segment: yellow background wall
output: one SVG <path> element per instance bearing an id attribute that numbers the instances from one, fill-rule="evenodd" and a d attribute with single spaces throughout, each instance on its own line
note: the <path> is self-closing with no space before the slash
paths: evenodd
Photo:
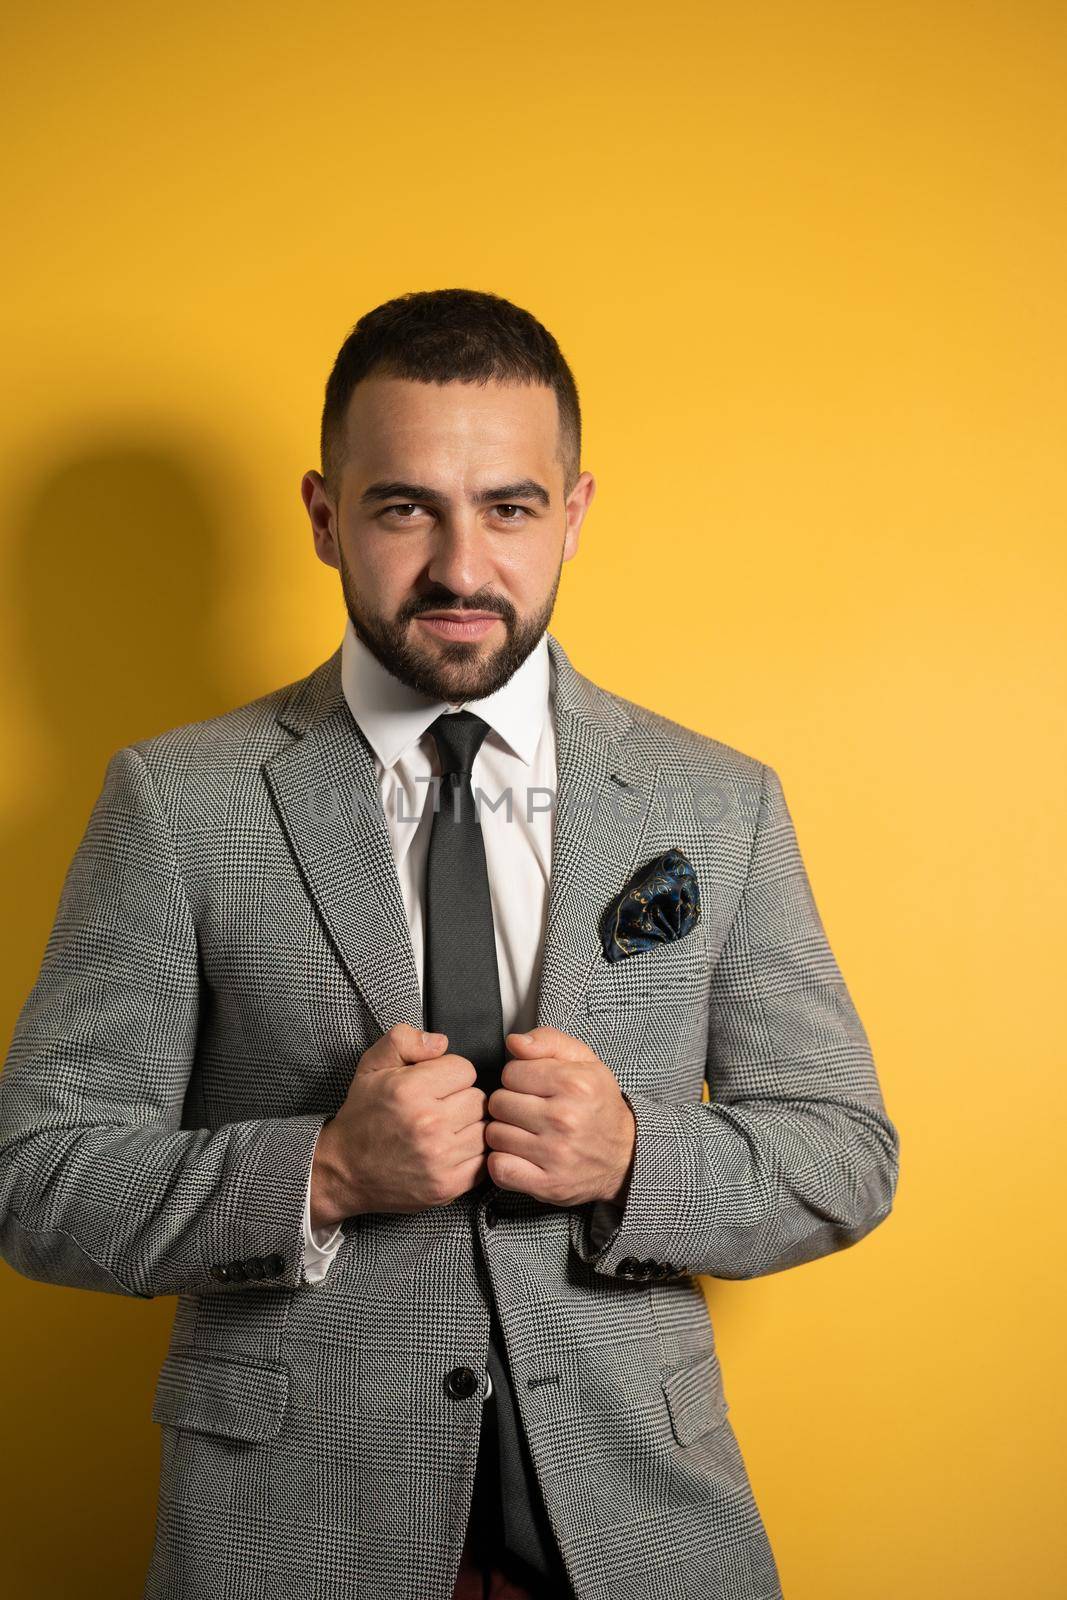
<path id="1" fill-rule="evenodd" d="M 830 939 L 872 1040 L 888 1107 L 902 1134 L 902 1173 L 894 1215 L 856 1249 L 762 1281 L 707 1283 L 737 1432 L 790 1600 L 1054 1599 L 1067 1587 L 1062 1535 L 1063 1075 L 1064 684 L 1065 10 L 1056 3 L 579 4 L 204 5 L 88 7 L 42 0 L 8 24 L 2 118 L 4 165 L 3 405 L 0 843 L 5 857 L 3 1020 L 8 1031 L 36 974 L 64 873 L 113 750 L 129 740 L 221 711 L 309 670 L 339 642 L 344 616 L 337 576 L 315 560 L 297 486 L 315 457 L 321 390 L 338 343 L 362 311 L 408 289 L 466 285 L 508 295 L 552 328 L 578 376 L 586 422 L 584 460 L 600 487 L 552 624 L 578 667 L 602 683 L 770 762 L 781 774 Z M 150 1548 L 159 1444 L 148 1409 L 173 1307 L 36 1285 L 0 1271 L 2 1586 L 17 1596 L 138 1596 Z M 670 626 L 632 627 L 649 610 L 698 617 L 699 654 L 672 650 Z"/>

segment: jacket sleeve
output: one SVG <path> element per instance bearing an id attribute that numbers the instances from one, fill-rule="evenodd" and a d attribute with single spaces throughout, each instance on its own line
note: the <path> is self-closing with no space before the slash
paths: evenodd
<path id="1" fill-rule="evenodd" d="M 781 1271 L 855 1244 L 889 1214 L 898 1178 L 899 1134 L 886 1113 L 867 1036 L 844 983 L 818 913 L 778 774 L 764 766 L 761 799 L 747 874 L 734 921 L 711 977 L 707 1063 L 708 1102 L 670 1105 L 640 1092 L 625 1093 L 635 1117 L 637 1139 L 622 1207 L 600 1203 L 571 1212 L 573 1247 L 601 1273 L 627 1278 L 700 1274 L 740 1280 Z"/>
<path id="2" fill-rule="evenodd" d="M 183 1129 L 183 1110 L 196 1055 L 201 986 L 198 944 L 171 833 L 141 753 L 129 745 L 111 756 L 97 801 L 67 873 L 37 980 L 20 1010 L 0 1083 L 0 1254 L 18 1272 L 44 1282 L 138 1296 L 227 1291 L 251 1283 L 294 1286 L 305 1282 L 303 1218 L 315 1143 L 326 1113 Z"/>

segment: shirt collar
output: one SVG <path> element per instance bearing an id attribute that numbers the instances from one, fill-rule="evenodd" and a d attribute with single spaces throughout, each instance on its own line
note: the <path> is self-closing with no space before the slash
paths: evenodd
<path id="1" fill-rule="evenodd" d="M 403 683 L 386 668 L 357 635 L 349 617 L 341 644 L 341 680 L 348 706 L 382 765 L 388 769 L 418 741 L 441 712 L 459 710 L 459 704 L 432 699 Z M 464 702 L 463 707 L 482 717 L 526 765 L 531 765 L 548 712 L 551 663 L 545 634 L 504 686 L 486 697 Z"/>

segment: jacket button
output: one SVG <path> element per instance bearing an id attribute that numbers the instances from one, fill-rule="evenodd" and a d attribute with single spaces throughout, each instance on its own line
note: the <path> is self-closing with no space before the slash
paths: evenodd
<path id="1" fill-rule="evenodd" d="M 616 1265 L 615 1271 L 616 1275 L 625 1276 L 637 1274 L 640 1272 L 641 1264 L 634 1257 L 627 1257 L 620 1260 Z"/>
<path id="2" fill-rule="evenodd" d="M 280 1254 L 273 1254 L 264 1259 L 264 1266 L 266 1275 L 275 1276 L 282 1274 L 285 1270 L 286 1265 L 284 1256 Z"/>
<path id="3" fill-rule="evenodd" d="M 641 1262 L 641 1270 L 642 1276 L 651 1277 L 659 1276 L 660 1270 L 659 1262 L 649 1259 Z"/>
<path id="4" fill-rule="evenodd" d="M 446 1387 L 452 1396 L 458 1398 L 466 1398 L 473 1394 L 478 1389 L 478 1378 L 474 1371 L 466 1366 L 460 1366 L 449 1372 L 446 1378 Z"/>
<path id="5" fill-rule="evenodd" d="M 495 1206 L 490 1202 L 485 1206 L 484 1217 L 485 1223 L 488 1228 L 492 1228 L 497 1225 L 499 1218 L 499 1214 Z"/>
<path id="6" fill-rule="evenodd" d="M 216 1281 L 223 1283 L 229 1281 L 230 1276 L 228 1267 L 224 1264 L 213 1264 L 209 1269 L 210 1276 Z"/>
<path id="7" fill-rule="evenodd" d="M 259 1279 L 266 1276 L 266 1264 L 263 1258 L 254 1257 L 256 1258 L 250 1258 L 243 1263 L 247 1276 L 252 1279 Z"/>
<path id="8" fill-rule="evenodd" d="M 227 1264 L 227 1269 L 229 1280 L 237 1282 L 246 1281 L 249 1276 L 245 1269 L 244 1263 L 240 1261 L 235 1261 Z"/>
<path id="9" fill-rule="evenodd" d="M 666 1277 L 675 1275 L 675 1269 L 673 1265 L 669 1263 L 662 1263 L 660 1267 L 660 1276 Z"/>

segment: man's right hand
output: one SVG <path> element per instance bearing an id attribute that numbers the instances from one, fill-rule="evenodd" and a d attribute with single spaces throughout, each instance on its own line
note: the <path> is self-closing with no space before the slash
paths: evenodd
<path id="1" fill-rule="evenodd" d="M 361 1056 L 344 1103 L 323 1128 L 317 1142 L 311 1181 L 311 1219 L 313 1228 L 334 1227 L 347 1216 L 368 1212 L 411 1213 L 453 1201 L 487 1176 L 486 1093 L 477 1087 L 474 1063 L 459 1055 L 446 1053 L 447 1037 L 398 1022 Z"/>

